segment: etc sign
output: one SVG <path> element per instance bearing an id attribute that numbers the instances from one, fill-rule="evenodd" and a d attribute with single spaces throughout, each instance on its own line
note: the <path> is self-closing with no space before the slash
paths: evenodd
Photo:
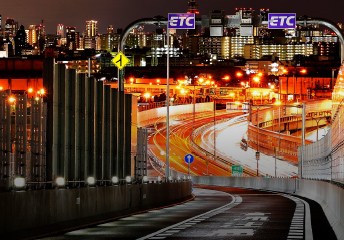
<path id="1" fill-rule="evenodd" d="M 195 14 L 189 14 L 183 13 L 179 14 L 169 13 L 168 16 L 168 28 L 171 29 L 195 29 Z"/>
<path id="2" fill-rule="evenodd" d="M 296 22 L 296 14 L 294 13 L 269 13 L 268 18 L 268 28 L 271 29 L 291 29 L 295 28 Z"/>

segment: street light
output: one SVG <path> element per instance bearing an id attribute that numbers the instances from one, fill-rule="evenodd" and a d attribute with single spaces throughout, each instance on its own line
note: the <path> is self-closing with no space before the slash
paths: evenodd
<path id="1" fill-rule="evenodd" d="M 144 96 L 146 99 L 146 103 L 147 101 L 147 100 L 150 96 L 150 93 L 145 93 Z"/>

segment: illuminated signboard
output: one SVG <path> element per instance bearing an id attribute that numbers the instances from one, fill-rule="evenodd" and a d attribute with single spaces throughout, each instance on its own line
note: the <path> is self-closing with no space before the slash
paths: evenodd
<path id="1" fill-rule="evenodd" d="M 294 13 L 269 13 L 268 18 L 268 28 L 271 29 L 291 29 L 295 28 L 296 24 L 296 14 Z"/>
<path id="2" fill-rule="evenodd" d="M 195 14 L 177 13 L 169 13 L 168 16 L 168 28 L 171 29 L 195 29 Z"/>

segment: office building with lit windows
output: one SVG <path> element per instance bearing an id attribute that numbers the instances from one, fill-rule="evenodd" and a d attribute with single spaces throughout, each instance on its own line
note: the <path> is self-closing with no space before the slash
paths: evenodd
<path id="1" fill-rule="evenodd" d="M 98 31 L 98 21 L 93 20 L 89 20 L 87 21 L 86 22 L 86 28 L 85 37 L 93 37 L 97 35 Z"/>
<path id="2" fill-rule="evenodd" d="M 58 35 L 62 38 L 65 38 L 66 37 L 66 33 L 65 26 L 62 24 L 58 24 L 57 27 L 56 35 Z"/>

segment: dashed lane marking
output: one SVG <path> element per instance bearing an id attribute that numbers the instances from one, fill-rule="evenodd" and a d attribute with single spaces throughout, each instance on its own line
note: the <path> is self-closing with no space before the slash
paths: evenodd
<path id="1" fill-rule="evenodd" d="M 191 218 L 165 228 L 153 233 L 138 239 L 136 240 L 155 239 L 163 239 L 181 230 L 180 228 L 184 229 L 188 227 L 190 227 L 211 217 L 217 215 L 238 205 L 242 202 L 242 198 L 239 196 L 234 196 L 228 193 L 226 193 L 232 197 L 232 201 L 229 203 L 221 207 L 211 210 L 207 212 Z M 167 232 L 169 235 L 164 236 Z"/>

